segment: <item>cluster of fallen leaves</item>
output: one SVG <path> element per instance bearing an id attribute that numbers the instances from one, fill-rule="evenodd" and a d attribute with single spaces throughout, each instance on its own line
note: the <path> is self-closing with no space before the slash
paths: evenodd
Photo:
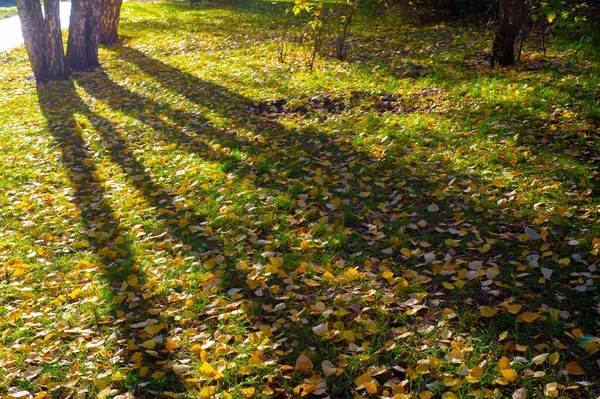
<path id="1" fill-rule="evenodd" d="M 293 75 L 276 63 L 270 38 L 258 28 L 270 14 L 268 5 L 249 2 L 240 9 L 190 8 L 177 4 L 126 4 L 123 27 L 129 37 L 124 44 L 101 51 L 104 69 L 35 89 L 22 49 L 10 52 L 1 71 L 3 116 L 0 209 L 0 398 L 92 397 L 364 397 L 399 398 L 530 397 L 594 397 L 598 391 L 598 255 L 600 243 L 597 219 L 597 125 L 558 102 L 545 105 L 546 116 L 533 113 L 553 96 L 576 101 L 594 79 L 580 84 L 577 98 L 565 91 L 535 94 L 549 75 L 517 72 L 474 71 L 441 62 L 463 46 L 446 40 L 444 28 L 413 32 L 382 24 L 379 36 L 357 38 L 355 59 L 329 66 L 314 75 Z M 389 68 L 369 64 L 367 43 L 381 49 Z M 429 65 L 423 74 L 407 76 L 396 72 L 410 56 L 411 65 Z M 583 63 L 584 72 L 567 69 L 566 86 L 599 66 Z M 404 47 L 390 47 L 383 35 L 402 32 Z M 448 84 L 433 84 L 426 74 L 449 78 Z M 451 28 L 466 36 L 477 36 L 470 29 Z"/>

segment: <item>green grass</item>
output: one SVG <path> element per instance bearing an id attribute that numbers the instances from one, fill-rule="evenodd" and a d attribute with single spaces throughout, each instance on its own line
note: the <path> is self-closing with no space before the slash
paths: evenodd
<path id="1" fill-rule="evenodd" d="M 544 58 L 533 45 L 525 48 L 523 61 L 513 69 L 492 70 L 486 65 L 492 34 L 473 26 L 410 26 L 391 13 L 383 18 L 359 16 L 352 33 L 350 55 L 343 63 L 323 54 L 312 73 L 306 70 L 307 49 L 290 40 L 285 64 L 277 61 L 276 38 L 280 36 L 287 3 L 250 1 L 229 3 L 124 3 L 119 45 L 100 49 L 102 69 L 36 88 L 23 47 L 0 55 L 0 121 L 0 221 L 0 397 L 24 390 L 43 397 L 132 393 L 136 397 L 275 397 L 308 394 L 335 397 L 509 397 L 523 387 L 531 398 L 555 396 L 586 398 L 598 397 L 596 356 L 600 345 L 598 322 L 598 157 L 598 64 L 581 59 L 581 54 L 555 44 Z M 283 109 L 272 105 L 284 99 Z"/>
<path id="2" fill-rule="evenodd" d="M 6 18 L 12 17 L 17 15 L 17 11 L 16 7 L 0 7 L 0 20 Z"/>
<path id="3" fill-rule="evenodd" d="M 16 2 L 13 0 L 0 0 L 0 20 L 6 18 L 14 16 L 18 15 L 17 14 Z"/>

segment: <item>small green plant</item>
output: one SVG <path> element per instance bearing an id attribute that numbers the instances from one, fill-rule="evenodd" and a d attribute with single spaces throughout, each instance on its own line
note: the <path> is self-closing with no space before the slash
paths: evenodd
<path id="1" fill-rule="evenodd" d="M 307 61 L 307 66 L 310 71 L 314 70 L 314 65 L 318 55 L 321 54 L 324 48 L 335 48 L 335 57 L 340 60 L 346 58 L 348 52 L 347 40 L 349 36 L 350 26 L 354 17 L 357 7 L 356 2 L 349 0 L 345 0 L 341 2 L 336 2 L 332 7 L 326 7 L 321 3 L 312 4 L 306 0 L 296 0 L 295 5 L 291 8 L 291 12 L 296 16 L 305 13 L 309 13 L 310 17 L 303 27 L 301 34 L 301 38 L 307 38 L 306 42 L 310 48 L 310 52 Z M 278 57 L 281 62 L 284 58 L 287 32 L 284 32 L 281 39 L 278 43 Z"/>

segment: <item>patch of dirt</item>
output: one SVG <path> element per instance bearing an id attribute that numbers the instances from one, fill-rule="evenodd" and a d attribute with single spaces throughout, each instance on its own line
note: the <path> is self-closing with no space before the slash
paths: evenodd
<path id="1" fill-rule="evenodd" d="M 356 91 L 340 94 L 328 92 L 318 93 L 311 97 L 293 101 L 283 98 L 262 102 L 250 109 L 252 113 L 259 116 L 293 115 L 302 116 L 316 113 L 335 114 L 341 114 L 347 112 L 354 112 L 358 109 L 367 112 L 403 114 L 410 114 L 418 112 L 428 113 L 433 112 L 440 113 L 444 111 L 436 105 L 446 93 L 441 89 L 432 88 L 422 90 L 418 92 L 405 95 L 377 94 Z"/>

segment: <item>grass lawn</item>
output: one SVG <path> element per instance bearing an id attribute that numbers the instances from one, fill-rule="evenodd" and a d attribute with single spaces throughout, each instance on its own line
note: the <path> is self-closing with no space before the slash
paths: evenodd
<path id="1" fill-rule="evenodd" d="M 10 17 L 15 16 L 17 15 L 17 11 L 16 7 L 0 7 L 0 20 L 6 18 Z"/>
<path id="2" fill-rule="evenodd" d="M 545 57 L 529 42 L 517 68 L 490 70 L 487 59 L 493 33 L 480 27 L 454 25 L 410 26 L 394 15 L 357 18 L 351 39 L 351 52 L 344 62 L 321 57 L 311 73 L 304 67 L 307 51 L 291 40 L 283 64 L 277 61 L 277 44 L 287 3 L 246 0 L 237 5 L 129 2 L 123 5 L 120 45 L 101 49 L 102 69 L 74 76 L 73 80 L 36 87 L 23 47 L 0 55 L 0 398 L 169 397 L 276 398 L 305 396 L 339 398 L 594 398 L 598 396 L 600 333 L 599 319 L 600 183 L 600 66 L 565 46 L 552 45 Z"/>
<path id="3" fill-rule="evenodd" d="M 12 0 L 0 0 L 0 20 L 6 18 L 17 15 L 16 1 Z"/>

